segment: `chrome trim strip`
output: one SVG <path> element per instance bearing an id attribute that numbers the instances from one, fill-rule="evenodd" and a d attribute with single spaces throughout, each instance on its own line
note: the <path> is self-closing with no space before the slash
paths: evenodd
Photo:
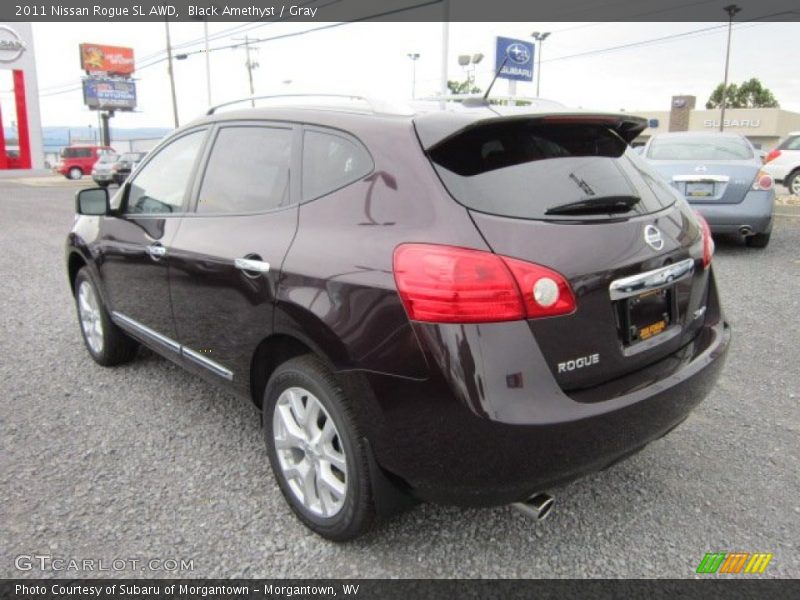
<path id="1" fill-rule="evenodd" d="M 118 312 L 114 311 L 111 316 L 121 325 L 131 329 L 135 332 L 142 334 L 160 343 L 175 352 L 180 353 L 181 347 L 177 342 Z"/>
<path id="2" fill-rule="evenodd" d="M 199 365 L 208 369 L 217 375 L 231 381 L 233 380 L 233 374 L 230 370 L 200 354 L 184 346 L 181 349 L 182 355 Z"/>
<path id="3" fill-rule="evenodd" d="M 615 280 L 609 285 L 609 292 L 612 300 L 617 300 L 635 296 L 650 290 L 658 289 L 679 281 L 693 274 L 695 260 L 690 258 L 664 267 L 639 274 Z"/>
<path id="4" fill-rule="evenodd" d="M 724 175 L 711 175 L 699 174 L 697 175 L 673 175 L 672 180 L 676 182 L 705 182 L 728 183 L 731 177 Z"/>

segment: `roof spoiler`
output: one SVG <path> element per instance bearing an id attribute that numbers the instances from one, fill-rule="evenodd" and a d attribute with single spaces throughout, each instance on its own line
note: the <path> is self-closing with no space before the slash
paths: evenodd
<path id="1" fill-rule="evenodd" d="M 476 118 L 466 112 L 458 113 L 458 117 L 454 114 L 433 113 L 415 118 L 418 135 L 426 151 L 441 143 L 472 128 L 479 128 L 489 124 L 500 122 L 519 122 L 543 124 L 570 124 L 605 125 L 614 131 L 629 144 L 647 127 L 648 121 L 644 118 L 632 115 L 582 112 L 531 113 L 508 115 L 497 115 L 485 118 Z"/>

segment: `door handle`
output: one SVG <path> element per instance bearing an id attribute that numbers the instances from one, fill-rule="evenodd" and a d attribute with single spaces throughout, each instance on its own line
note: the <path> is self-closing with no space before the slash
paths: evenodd
<path id="1" fill-rule="evenodd" d="M 164 257 L 167 253 L 167 248 L 160 244 L 154 244 L 146 247 L 146 252 L 154 259 L 158 259 Z"/>
<path id="2" fill-rule="evenodd" d="M 259 260 L 247 258 L 236 258 L 233 263 L 237 269 L 247 272 L 264 274 L 270 272 L 270 264 L 267 262 Z"/>

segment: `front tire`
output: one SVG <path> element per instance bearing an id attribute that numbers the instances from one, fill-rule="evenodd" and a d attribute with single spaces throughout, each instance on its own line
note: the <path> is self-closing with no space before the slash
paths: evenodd
<path id="1" fill-rule="evenodd" d="M 357 426 L 348 400 L 332 374 L 318 358 L 311 354 L 289 360 L 277 368 L 266 386 L 263 405 L 263 427 L 268 454 L 274 475 L 286 500 L 299 519 L 314 532 L 330 540 L 345 541 L 358 537 L 370 528 L 375 519 L 375 508 L 364 440 Z"/>
<path id="2" fill-rule="evenodd" d="M 770 233 L 761 233 L 750 236 L 745 239 L 745 242 L 748 247 L 761 248 L 765 248 L 769 243 L 771 235 L 771 231 Z"/>
<path id="3" fill-rule="evenodd" d="M 75 299 L 79 322 L 85 345 L 95 362 L 103 366 L 112 366 L 128 362 L 134 358 L 139 345 L 112 322 L 103 304 L 95 283 L 87 267 L 83 267 L 78 273 L 75 280 Z"/>

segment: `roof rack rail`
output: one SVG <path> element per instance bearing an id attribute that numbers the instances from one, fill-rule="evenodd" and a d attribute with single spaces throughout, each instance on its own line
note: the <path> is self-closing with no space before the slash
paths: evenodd
<path id="1" fill-rule="evenodd" d="M 332 98 L 354 100 L 360 101 L 365 103 L 373 113 L 380 114 L 401 114 L 408 115 L 414 112 L 410 107 L 393 104 L 384 100 L 377 99 L 355 94 L 334 94 L 328 93 L 306 94 L 297 93 L 295 94 L 280 94 L 256 96 L 251 96 L 223 103 L 210 107 L 206 114 L 213 115 L 220 108 L 245 102 L 268 99 L 303 98 Z"/>

